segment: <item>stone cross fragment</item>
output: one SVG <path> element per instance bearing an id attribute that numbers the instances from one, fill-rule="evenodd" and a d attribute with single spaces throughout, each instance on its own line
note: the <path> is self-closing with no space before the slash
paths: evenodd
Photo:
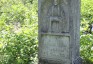
<path id="1" fill-rule="evenodd" d="M 38 0 L 38 21 L 39 19 L 38 23 L 39 27 L 38 25 L 39 31 L 38 29 L 39 34 L 38 36 L 39 40 L 39 44 L 38 57 L 39 61 L 38 64 L 79 64 L 83 63 L 81 61 L 79 50 L 80 46 L 79 42 L 80 44 L 80 33 L 79 35 L 80 29 L 80 0 Z"/>
<path id="2" fill-rule="evenodd" d="M 55 5 L 59 4 L 57 2 L 57 0 L 54 0 L 54 5 Z"/>

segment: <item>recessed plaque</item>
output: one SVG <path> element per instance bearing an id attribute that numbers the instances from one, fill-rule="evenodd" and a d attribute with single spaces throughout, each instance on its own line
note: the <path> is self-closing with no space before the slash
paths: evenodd
<path id="1" fill-rule="evenodd" d="M 64 0 L 40 0 L 44 3 L 40 5 L 43 6 L 39 9 L 41 9 L 40 12 L 41 13 L 42 13 L 40 17 L 42 18 L 39 18 L 41 24 L 40 27 L 40 31 L 46 33 L 51 33 L 49 32 L 54 33 L 66 33 L 64 32 L 68 33 L 69 31 L 69 10 L 67 2 L 66 1 L 68 0 L 62 1 Z"/>
<path id="2" fill-rule="evenodd" d="M 41 43 L 42 47 L 40 47 L 44 49 L 41 49 L 40 54 L 41 52 L 40 57 L 40 58 L 45 59 L 49 61 L 54 61 L 52 62 L 57 61 L 60 63 L 67 64 L 69 64 L 70 60 L 69 53 L 69 37 L 67 36 L 51 36 L 47 35 L 49 36 L 45 35 L 42 35 L 42 42 Z"/>

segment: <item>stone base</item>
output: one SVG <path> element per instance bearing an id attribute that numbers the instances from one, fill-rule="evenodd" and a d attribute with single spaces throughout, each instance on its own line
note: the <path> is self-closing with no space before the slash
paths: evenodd
<path id="1" fill-rule="evenodd" d="M 56 61 L 43 59 L 39 59 L 39 64 L 64 64 L 59 61 Z"/>
<path id="2" fill-rule="evenodd" d="M 37 64 L 66 64 L 64 63 L 60 63 L 60 61 L 56 61 L 43 59 L 39 59 L 39 63 Z M 71 64 L 82 64 L 82 58 L 79 57 L 72 62 L 74 63 L 68 63 Z"/>
<path id="3" fill-rule="evenodd" d="M 79 57 L 73 61 L 73 64 L 82 64 L 82 58 Z"/>

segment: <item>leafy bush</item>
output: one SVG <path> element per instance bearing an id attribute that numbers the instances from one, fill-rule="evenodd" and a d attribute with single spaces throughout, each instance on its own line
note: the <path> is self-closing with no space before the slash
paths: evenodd
<path id="1" fill-rule="evenodd" d="M 81 49 L 80 52 L 81 50 L 81 55 L 84 61 L 83 60 L 84 64 L 93 64 L 93 35 L 89 34 L 87 35 L 82 35 L 81 38 L 81 42 L 80 40 L 81 45 Z"/>
<path id="2" fill-rule="evenodd" d="M 85 32 L 89 32 L 90 27 L 89 29 L 89 27 L 92 23 L 93 25 L 93 1 L 92 3 L 93 0 L 81 0 L 81 32 L 85 33 Z M 82 34 L 83 33 L 81 33 L 81 34 Z"/>
<path id="3" fill-rule="evenodd" d="M 81 33 L 80 31 L 81 35 L 80 37 L 81 51 L 80 49 L 81 53 L 81 57 L 83 58 L 83 64 L 93 64 L 93 34 L 90 27 L 93 23 L 93 1 L 92 3 L 93 0 L 81 0 Z"/>
<path id="4" fill-rule="evenodd" d="M 37 0 L 16 0 L 18 1 L 14 0 L 13 1 L 11 0 L 0 0 L 0 64 L 36 64 L 37 62 L 37 49 L 38 45 L 37 44 L 38 40 L 37 42 L 37 27 L 38 29 L 37 24 Z"/>
<path id="5" fill-rule="evenodd" d="M 5 31 L 2 31 L 0 37 L 1 37 L 0 40 L 1 40 L 0 45 L 1 52 L 0 53 L 2 56 L 8 56 L 6 57 L 2 60 L 0 61 L 1 63 L 0 64 L 35 64 L 37 60 L 36 57 L 37 59 L 36 54 L 37 56 L 37 29 L 36 31 L 37 27 L 38 26 L 34 27 L 36 26 L 31 27 L 33 26 L 29 27 L 25 27 L 21 28 L 21 31 L 17 33 L 15 33 L 7 31 L 3 30 Z M 30 29 L 31 28 L 33 29 Z"/>

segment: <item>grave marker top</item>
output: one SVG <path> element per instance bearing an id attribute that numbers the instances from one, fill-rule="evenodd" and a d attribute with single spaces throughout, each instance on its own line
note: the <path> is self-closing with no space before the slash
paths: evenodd
<path id="1" fill-rule="evenodd" d="M 58 4 L 57 0 L 54 0 L 54 5 L 58 5 Z"/>

